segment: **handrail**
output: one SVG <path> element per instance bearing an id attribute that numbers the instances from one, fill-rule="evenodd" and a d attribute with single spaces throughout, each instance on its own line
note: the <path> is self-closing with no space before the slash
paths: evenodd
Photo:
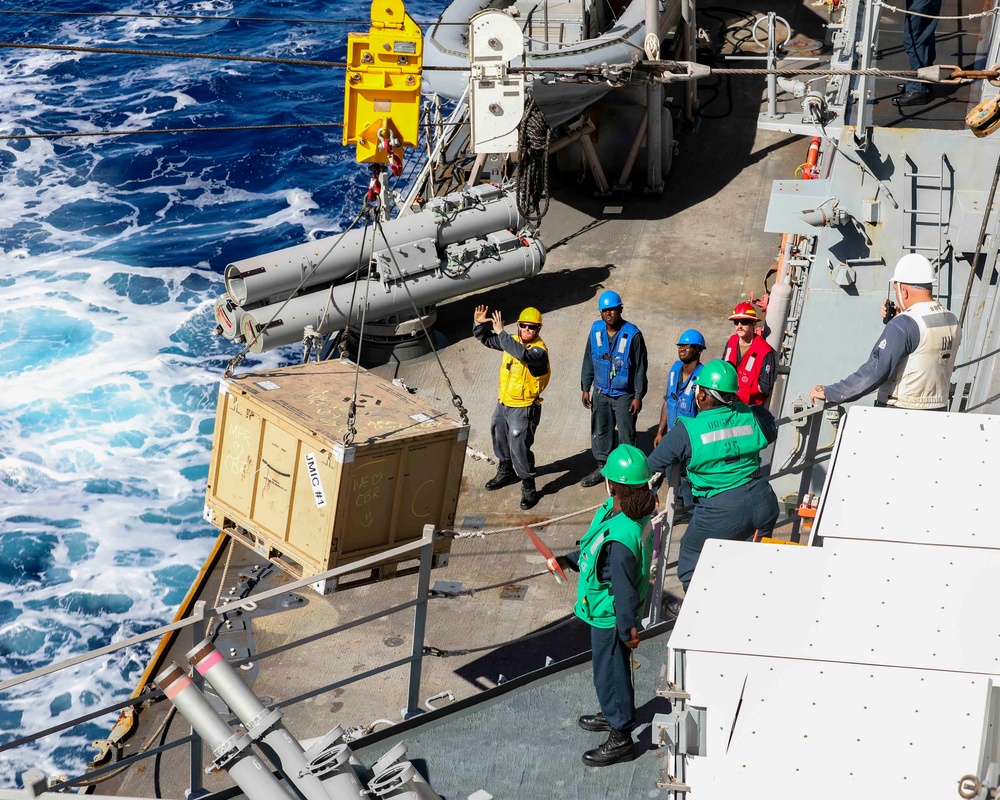
<path id="1" fill-rule="evenodd" d="M 420 539 L 351 563 L 245 598 L 220 605 L 212 610 L 211 616 L 220 616 L 243 607 L 250 601 L 257 602 L 286 594 L 297 589 L 309 586 L 320 581 L 339 577 L 418 550 L 432 542 L 434 538 L 425 536 Z M 150 631 L 33 671 L 0 683 L 1 691 L 90 660 L 204 621 L 205 616 L 201 609 L 197 609 L 191 616 Z"/>
<path id="2" fill-rule="evenodd" d="M 419 690 L 423 649 L 424 618 L 429 594 L 429 582 L 435 529 L 429 524 L 420 539 L 342 566 L 234 601 L 223 604 L 213 609 L 211 616 L 219 616 L 257 602 L 281 595 L 326 579 L 334 578 L 418 551 L 420 555 L 420 573 L 416 598 L 255 655 L 255 659 L 261 660 L 301 645 L 309 644 L 332 634 L 358 626 L 384 616 L 413 608 L 415 612 L 413 649 L 410 655 L 282 701 L 277 707 L 289 706 L 332 690 L 405 665 L 411 666 L 407 709 L 419 708 Z M 112 652 L 187 627 L 202 624 L 207 616 L 205 602 L 198 602 L 190 616 L 135 637 L 42 668 L 2 683 L 0 689 L 18 685 L 93 659 L 102 654 Z M 129 706 L 139 705 L 148 700 L 162 697 L 162 692 L 150 691 L 90 712 L 83 716 L 4 744 L 0 751 L 9 750 Z M 192 734 L 62 782 L 54 790 L 68 788 L 131 765 L 160 752 L 200 741 L 196 734 Z M 0 800 L 5 797 L 5 790 L 0 787 Z"/>

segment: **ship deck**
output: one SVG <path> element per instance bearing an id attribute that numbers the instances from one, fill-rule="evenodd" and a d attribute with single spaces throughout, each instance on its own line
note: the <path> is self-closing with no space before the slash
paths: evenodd
<path id="1" fill-rule="evenodd" d="M 708 357 L 720 356 L 733 325 L 727 319 L 734 304 L 753 290 L 758 295 L 778 249 L 778 237 L 760 232 L 773 180 L 791 177 L 804 158 L 806 143 L 791 135 L 755 131 L 763 79 L 733 84 L 734 112 L 723 121 L 704 121 L 697 131 L 676 134 L 680 150 L 662 196 L 634 194 L 597 198 L 589 181 L 579 188 L 572 178 L 555 179 L 554 199 L 541 227 L 548 260 L 539 276 L 439 306 L 437 330 L 441 359 L 471 418 L 470 448 L 493 457 L 488 424 L 496 399 L 498 354 L 483 347 L 472 336 L 473 307 L 484 303 L 511 321 L 528 304 L 544 313 L 543 335 L 554 365 L 535 442 L 540 502 L 527 514 L 519 510 L 520 486 L 487 493 L 482 486 L 495 472 L 495 464 L 467 457 L 456 523 L 488 529 L 535 522 L 596 506 L 606 497 L 603 485 L 584 490 L 578 481 L 595 467 L 589 447 L 589 412 L 581 405 L 579 373 L 587 335 L 602 289 L 613 289 L 623 295 L 625 317 L 643 329 L 650 355 L 649 390 L 639 421 L 640 446 L 649 452 L 658 422 L 667 371 L 676 357 L 675 341 L 683 329 L 699 328 L 709 341 Z M 454 541 L 449 566 L 433 570 L 430 582 L 456 582 L 474 595 L 430 600 L 425 644 L 444 650 L 477 648 L 553 629 L 530 640 L 471 655 L 423 659 L 422 698 L 450 689 L 460 701 L 543 667 L 548 657 L 557 662 L 588 652 L 590 636 L 583 623 L 570 620 L 575 591 L 541 574 L 544 562 L 522 532 Z M 264 663 L 251 688 L 266 702 L 310 692 L 316 687 L 366 671 L 408 653 L 413 613 L 402 611 L 277 657 L 282 664 Z M 263 652 L 326 628 L 369 615 L 416 596 L 417 576 L 411 575 L 322 596 L 300 590 L 305 607 L 253 619 L 254 650 Z M 337 724 L 347 728 L 383 719 L 398 720 L 406 702 L 407 670 L 402 667 L 282 709 L 288 728 L 302 740 L 321 736 Z M 451 399 L 436 360 L 432 357 L 374 368 L 385 378 L 401 378 L 418 396 L 445 410 Z M 211 607 L 258 556 L 239 545 L 231 556 L 223 555 L 203 594 Z M 589 696 L 585 707 L 564 699 L 546 719 L 559 730 L 593 708 L 589 676 L 582 672 L 568 684 L 557 682 L 544 691 Z M 156 769 L 163 797 L 181 798 L 189 784 L 186 747 L 164 753 Z M 547 737 L 550 764 L 572 764 L 581 779 L 608 781 L 584 770 L 578 749 L 596 745 L 578 729 L 571 737 Z M 588 513 L 539 529 L 541 536 L 556 554 L 571 550 L 589 522 Z M 140 766 L 100 787 L 131 797 L 151 796 L 153 769 Z M 163 717 L 162 703 L 147 709 L 124 754 L 138 750 Z M 551 784 L 499 796 L 553 798 Z M 229 782 L 223 772 L 206 777 L 207 788 L 221 791 Z M 179 662 L 193 643 L 186 631 L 173 648 Z M 609 796 L 577 785 L 563 797 Z M 187 727 L 176 718 L 167 731 L 168 739 L 186 735 Z M 659 662 L 664 648 L 644 654 L 644 645 L 638 655 Z M 266 586 L 292 580 L 276 570 Z M 225 588 L 219 589 L 225 559 L 229 558 Z M 650 691 L 643 690 L 637 703 L 649 703 Z M 672 571 L 666 589 L 679 589 Z M 513 582 L 522 592 L 503 592 Z M 428 758 L 432 778 L 439 768 Z"/>
<path id="2" fill-rule="evenodd" d="M 722 119 L 702 119 L 695 130 L 674 132 L 680 147 L 663 195 L 592 196 L 592 184 L 553 176 L 554 198 L 540 232 L 549 256 L 538 277 L 440 305 L 436 330 L 441 359 L 471 416 L 470 449 L 490 456 L 489 419 L 495 402 L 497 357 L 471 336 L 473 307 L 484 303 L 512 322 L 525 305 L 540 308 L 553 368 L 535 444 L 541 501 L 528 515 L 518 509 L 519 487 L 488 493 L 481 488 L 495 469 L 487 460 L 467 459 L 457 525 L 489 529 L 542 520 L 591 507 L 605 498 L 603 486 L 583 490 L 577 482 L 595 466 L 589 450 L 589 414 L 580 403 L 579 368 L 599 292 L 612 288 L 624 297 L 624 316 L 644 331 L 650 355 L 649 390 L 639 421 L 641 448 L 650 451 L 677 336 L 688 327 L 701 330 L 709 342 L 706 358 L 718 357 L 733 328 L 726 318 L 735 302 L 763 291 L 765 275 L 777 256 L 779 236 L 761 233 L 773 180 L 792 178 L 804 160 L 807 142 L 798 137 L 755 129 L 765 80 L 755 77 L 731 81 L 732 111 Z M 594 711 L 586 626 L 570 619 L 574 591 L 541 574 L 542 560 L 522 533 L 456 540 L 448 566 L 434 570 L 430 582 L 457 582 L 475 594 L 431 600 L 425 644 L 445 651 L 501 645 L 481 653 L 424 659 L 422 698 L 450 689 L 456 695 L 455 714 L 441 709 L 358 742 L 367 763 L 399 739 L 438 792 L 450 800 L 484 789 L 497 797 L 531 798 L 649 796 L 659 769 L 657 753 L 645 751 L 635 763 L 591 771 L 580 764 L 580 753 L 600 741 L 575 727 L 576 716 Z M 252 690 L 267 704 L 391 662 L 410 644 L 412 612 L 400 612 L 290 651 L 261 666 Z M 324 595 L 298 590 L 306 602 L 294 610 L 258 616 L 253 621 L 253 651 L 263 652 L 415 597 L 417 577 L 412 575 Z M 406 669 L 398 669 L 318 695 L 283 710 L 288 727 L 301 741 L 321 736 L 338 723 L 345 728 L 399 718 L 406 699 Z M 186 748 L 177 748 L 113 778 L 98 788 L 101 794 L 182 798 L 189 785 Z M 400 378 L 422 398 L 446 410 L 452 406 L 437 360 L 426 358 L 375 368 L 385 378 Z M 887 99 L 877 107 L 876 123 L 950 127 L 969 105 L 968 90 L 902 116 Z M 642 643 L 636 679 L 641 724 L 656 710 L 651 684 L 665 653 L 667 633 Z M 258 557 L 239 544 L 223 555 L 201 596 L 211 607 Z M 822 19 L 813 5 L 781 0 L 771 5 L 800 33 L 822 39 Z M 590 518 L 583 514 L 541 529 L 543 537 L 556 554 L 572 549 Z M 123 756 L 154 744 L 167 705 L 160 702 L 145 710 Z M 883 67 L 897 69 L 894 32 L 883 33 Z M 940 60 L 949 61 L 949 47 L 970 48 L 964 33 L 942 41 Z M 189 631 L 178 636 L 171 656 L 180 661 L 193 643 Z M 187 735 L 187 727 L 176 719 L 161 733 L 167 741 Z M 226 791 L 229 781 L 223 772 L 206 778 L 209 791 Z M 292 579 L 275 570 L 267 582 L 275 586 Z M 542 633 L 526 642 L 502 645 L 531 633 Z M 666 589 L 678 588 L 672 571 Z M 514 582 L 522 591 L 502 591 Z"/>

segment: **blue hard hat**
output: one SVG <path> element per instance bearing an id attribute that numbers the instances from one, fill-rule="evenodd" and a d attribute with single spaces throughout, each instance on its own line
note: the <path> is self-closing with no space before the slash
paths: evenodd
<path id="1" fill-rule="evenodd" d="M 703 335 L 698 330 L 692 329 L 688 329 L 682 333 L 677 342 L 678 345 L 696 345 L 705 348 L 706 346 L 706 342 Z"/>
<path id="2" fill-rule="evenodd" d="M 598 305 L 600 311 L 615 308 L 619 308 L 623 306 L 622 299 L 618 293 L 610 290 L 609 290 L 602 293 L 599 298 Z"/>

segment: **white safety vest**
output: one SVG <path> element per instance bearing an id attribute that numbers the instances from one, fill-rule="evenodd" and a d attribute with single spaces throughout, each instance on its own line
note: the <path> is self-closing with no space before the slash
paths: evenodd
<path id="1" fill-rule="evenodd" d="M 917 349 L 907 356 L 887 382 L 880 387 L 877 397 L 879 401 L 894 407 L 917 410 L 940 409 L 947 406 L 951 379 L 961 338 L 961 332 L 956 315 L 935 301 L 915 303 L 903 313 L 915 320 L 921 332 Z"/>

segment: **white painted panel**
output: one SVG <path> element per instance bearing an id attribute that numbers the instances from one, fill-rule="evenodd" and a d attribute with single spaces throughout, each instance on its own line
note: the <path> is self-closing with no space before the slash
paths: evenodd
<path id="1" fill-rule="evenodd" d="M 842 422 L 843 428 L 834 466 L 824 492 L 815 533 L 822 536 L 978 547 L 1000 548 L 1000 527 L 994 522 L 1000 510 L 1000 492 L 996 488 L 995 477 L 1000 470 L 1000 417 L 994 415 L 958 414 L 852 407 Z"/>
<path id="2" fill-rule="evenodd" d="M 689 685 L 693 701 L 708 705 L 709 755 L 687 759 L 687 779 L 694 797 L 706 800 L 773 797 L 841 800 L 851 797 L 931 800 L 954 796 L 959 778 L 978 769 L 978 749 L 987 706 L 989 678 L 928 671 L 702 653 L 692 660 Z M 742 703 L 734 728 L 732 694 L 742 691 Z M 728 748 L 712 747 L 722 734 Z"/>
<path id="3" fill-rule="evenodd" d="M 1000 675 L 1000 615 L 996 614 L 996 576 L 1000 574 L 1000 552 L 967 548 L 949 548 L 862 541 L 855 546 L 799 547 L 715 540 L 706 544 L 670 642 L 672 648 L 956 671 Z"/>

